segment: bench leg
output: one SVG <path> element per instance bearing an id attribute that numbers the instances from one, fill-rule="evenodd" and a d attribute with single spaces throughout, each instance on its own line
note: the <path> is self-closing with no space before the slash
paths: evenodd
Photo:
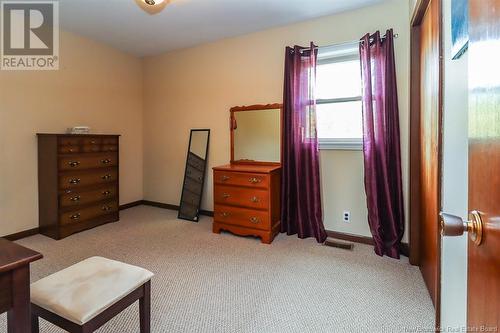
<path id="1" fill-rule="evenodd" d="M 140 322 L 140 332 L 143 333 L 150 333 L 150 319 L 151 315 L 150 300 L 150 281 L 149 281 L 144 284 L 143 289 L 144 287 L 144 296 L 139 300 Z"/>
<path id="2" fill-rule="evenodd" d="M 31 332 L 34 333 L 39 333 L 39 319 L 38 315 L 31 315 Z"/>

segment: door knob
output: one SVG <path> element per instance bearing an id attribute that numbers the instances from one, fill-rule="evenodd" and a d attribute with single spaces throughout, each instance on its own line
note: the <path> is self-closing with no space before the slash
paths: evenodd
<path id="1" fill-rule="evenodd" d="M 441 234 L 444 236 L 459 236 L 468 231 L 469 237 L 475 244 L 479 246 L 482 242 L 483 230 L 483 224 L 481 216 L 478 211 L 472 211 L 469 215 L 470 221 L 463 221 L 462 218 L 454 215 L 442 212 L 440 213 L 441 219 Z"/>

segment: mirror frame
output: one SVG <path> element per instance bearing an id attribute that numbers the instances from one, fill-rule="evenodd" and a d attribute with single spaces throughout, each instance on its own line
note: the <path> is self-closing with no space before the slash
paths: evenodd
<path id="1" fill-rule="evenodd" d="M 208 161 L 208 157 L 211 131 L 210 129 L 191 129 L 190 131 L 189 142 L 188 146 L 185 166 L 183 184 L 182 182 L 181 196 L 179 206 L 178 215 L 178 219 L 181 219 L 193 222 L 199 222 L 199 219 L 204 188 L 206 177 Z M 191 147 L 191 143 L 193 134 L 193 132 L 199 132 L 201 131 L 208 132 L 207 139 L 205 157 L 205 164 L 203 172 L 203 179 L 201 185 L 200 198 L 198 203 L 198 207 L 196 216 L 192 219 L 187 218 L 181 216 L 181 209 L 184 197 L 184 191 L 187 174 L 189 155 Z"/>
<path id="2" fill-rule="evenodd" d="M 235 114 L 236 112 L 268 110 L 273 110 L 280 109 L 280 138 L 282 138 L 283 130 L 283 104 L 279 103 L 272 104 L 265 104 L 267 105 L 260 104 L 245 106 L 238 106 L 230 108 L 230 159 L 230 164 L 255 165 L 275 165 L 279 166 L 282 164 L 283 146 L 282 140 L 280 140 L 280 162 L 268 162 L 264 161 L 244 160 L 234 160 L 234 134 Z"/>

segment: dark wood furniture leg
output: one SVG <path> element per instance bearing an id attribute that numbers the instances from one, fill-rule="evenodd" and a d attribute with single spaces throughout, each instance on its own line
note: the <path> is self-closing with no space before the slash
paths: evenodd
<path id="1" fill-rule="evenodd" d="M 34 333 L 39 333 L 39 319 L 37 315 L 32 314 L 31 317 L 31 332 Z"/>
<path id="2" fill-rule="evenodd" d="M 150 333 L 150 318 L 151 314 L 150 303 L 150 281 L 149 281 L 143 285 L 144 290 L 143 295 L 143 297 L 139 299 L 140 322 L 140 332 L 143 333 Z"/>
<path id="3" fill-rule="evenodd" d="M 8 324 L 8 333 L 21 333 L 30 332 L 30 289 L 29 284 L 30 280 L 29 267 L 27 265 L 12 271 L 12 308 L 7 312 Z"/>

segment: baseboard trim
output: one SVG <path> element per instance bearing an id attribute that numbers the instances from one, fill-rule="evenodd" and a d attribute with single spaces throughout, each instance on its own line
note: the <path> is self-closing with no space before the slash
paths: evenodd
<path id="1" fill-rule="evenodd" d="M 23 238 L 29 237 L 35 235 L 39 233 L 39 227 L 23 231 L 8 235 L 2 237 L 10 241 L 14 241 L 19 240 Z"/>
<path id="2" fill-rule="evenodd" d="M 132 208 L 143 204 L 143 200 L 139 200 L 137 201 L 136 201 L 125 204 L 119 206 L 119 210 L 124 210 Z"/>
<path id="3" fill-rule="evenodd" d="M 371 237 L 364 236 L 347 233 L 338 232 L 334 231 L 326 230 L 328 237 L 352 242 L 370 245 L 374 246 L 373 238 Z M 407 243 L 402 243 L 401 246 L 400 251 L 402 255 L 409 257 L 409 244 Z"/>
<path id="4" fill-rule="evenodd" d="M 372 237 L 370 237 L 358 235 L 333 231 L 328 230 L 326 231 L 328 236 L 329 237 L 352 242 L 370 245 L 374 245 L 374 243 Z"/>
<path id="5" fill-rule="evenodd" d="M 143 200 L 142 203 L 144 205 L 156 207 L 165 209 L 178 211 L 180 207 L 177 205 L 170 204 L 153 201 L 145 200 Z M 206 216 L 213 217 L 215 212 L 211 211 L 205 210 L 200 210 L 200 214 Z"/>

